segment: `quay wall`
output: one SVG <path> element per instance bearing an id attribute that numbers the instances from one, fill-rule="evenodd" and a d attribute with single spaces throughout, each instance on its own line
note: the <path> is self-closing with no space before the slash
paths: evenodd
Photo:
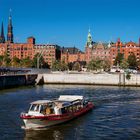
<path id="1" fill-rule="evenodd" d="M 110 74 L 107 73 L 103 74 L 95 74 L 91 73 L 87 74 L 70 74 L 60 73 L 54 74 L 54 73 L 52 74 L 44 74 L 43 76 L 45 85 L 46 84 L 77 84 L 94 85 L 104 85 L 121 86 L 140 86 L 140 74 L 131 74 L 131 76 L 130 80 L 127 80 L 126 78 L 126 74 L 122 73 Z"/>
<path id="2" fill-rule="evenodd" d="M 30 85 L 34 85 L 36 81 L 35 81 L 37 77 L 37 74 L 28 74 L 24 75 L 6 75 L 0 76 L 0 89 L 10 88 L 18 86 Z"/>

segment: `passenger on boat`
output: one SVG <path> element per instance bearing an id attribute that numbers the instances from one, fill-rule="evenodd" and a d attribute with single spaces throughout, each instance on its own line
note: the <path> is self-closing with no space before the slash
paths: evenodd
<path id="1" fill-rule="evenodd" d="M 46 109 L 46 115 L 49 115 L 51 112 L 50 108 L 48 106 Z"/>

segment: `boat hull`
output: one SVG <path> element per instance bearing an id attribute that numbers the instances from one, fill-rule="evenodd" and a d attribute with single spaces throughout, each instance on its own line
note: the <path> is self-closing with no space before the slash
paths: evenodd
<path id="1" fill-rule="evenodd" d="M 52 126 L 63 123 L 71 119 L 60 120 L 56 120 L 52 121 L 43 119 L 25 119 L 23 120 L 25 125 L 24 129 L 35 129 L 44 128 Z"/>
<path id="2" fill-rule="evenodd" d="M 89 104 L 85 107 L 81 109 L 76 112 L 64 114 L 63 115 L 59 115 L 43 116 L 23 116 L 22 114 L 21 118 L 23 119 L 25 125 L 24 129 L 37 129 L 49 127 L 63 123 L 73 119 L 80 116 L 81 115 L 86 113 L 94 107 L 95 106 L 91 103 Z"/>

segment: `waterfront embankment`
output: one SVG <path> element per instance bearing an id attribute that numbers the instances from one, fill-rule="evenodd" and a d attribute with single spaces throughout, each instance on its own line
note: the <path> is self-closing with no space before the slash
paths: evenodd
<path id="1" fill-rule="evenodd" d="M 130 79 L 128 80 L 125 73 L 118 73 L 112 74 L 106 73 L 102 74 L 84 73 L 69 74 L 67 73 L 53 73 L 51 74 L 43 74 L 44 82 L 46 84 L 72 84 L 94 85 L 100 85 L 117 86 L 140 86 L 140 74 L 131 74 Z"/>
<path id="2" fill-rule="evenodd" d="M 23 74 L 21 75 L 6 75 L 0 76 L 0 89 L 10 88 L 18 86 L 31 85 L 33 85 L 37 82 L 35 81 L 37 77 L 37 74 Z"/>

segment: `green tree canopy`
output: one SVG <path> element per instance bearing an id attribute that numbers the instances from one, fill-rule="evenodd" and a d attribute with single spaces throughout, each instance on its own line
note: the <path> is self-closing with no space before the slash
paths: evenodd
<path id="1" fill-rule="evenodd" d="M 20 67 L 20 61 L 21 63 L 20 59 L 15 56 L 15 58 L 14 56 L 12 60 L 11 61 L 11 65 L 14 67 Z"/>
<path id="2" fill-rule="evenodd" d="M 125 59 L 121 62 L 120 67 L 120 68 L 125 69 L 127 69 L 129 65 L 126 59 Z"/>
<path id="3" fill-rule="evenodd" d="M 52 64 L 52 70 L 57 71 L 61 70 L 61 62 L 57 60 L 55 60 Z"/>
<path id="4" fill-rule="evenodd" d="M 127 61 L 129 65 L 129 68 L 137 68 L 137 62 L 136 57 L 134 53 L 131 53 L 128 57 Z"/>
<path id="5" fill-rule="evenodd" d="M 9 54 L 5 54 L 4 56 L 3 54 L 3 66 L 7 67 L 11 65 L 11 60 L 8 55 Z"/>
<path id="6" fill-rule="evenodd" d="M 124 58 L 124 54 L 120 53 L 119 52 L 116 58 L 115 57 L 114 65 L 119 65 L 119 67 L 122 62 Z"/>
<path id="7" fill-rule="evenodd" d="M 52 65 L 52 70 L 57 71 L 61 71 L 59 70 L 63 71 L 68 69 L 68 65 L 63 61 L 61 61 L 55 60 Z"/>
<path id="8" fill-rule="evenodd" d="M 100 69 L 102 69 L 103 65 L 102 67 L 102 60 L 98 59 L 94 60 L 93 58 L 87 65 L 87 69 L 90 70 L 96 70 L 96 71 Z"/>
<path id="9" fill-rule="evenodd" d="M 79 62 L 75 62 L 72 68 L 73 70 L 80 71 L 81 70 L 81 66 Z"/>
<path id="10" fill-rule="evenodd" d="M 109 71 L 111 67 L 111 61 L 107 59 L 106 59 L 102 61 L 102 67 L 104 70 L 105 71 Z"/>
<path id="11" fill-rule="evenodd" d="M 22 59 L 21 62 L 21 66 L 24 67 L 32 67 L 33 62 L 32 61 L 29 57 Z"/>
<path id="12" fill-rule="evenodd" d="M 3 63 L 4 60 L 4 56 L 0 55 L 0 66 L 3 66 L 4 61 Z"/>
<path id="13" fill-rule="evenodd" d="M 43 68 L 42 67 L 44 68 L 45 65 L 47 65 L 44 60 L 43 56 L 41 54 L 41 57 L 39 53 L 38 53 L 34 56 L 32 64 L 33 67 L 37 67 L 37 62 L 38 64 L 37 60 L 39 57 L 39 67 Z"/>

